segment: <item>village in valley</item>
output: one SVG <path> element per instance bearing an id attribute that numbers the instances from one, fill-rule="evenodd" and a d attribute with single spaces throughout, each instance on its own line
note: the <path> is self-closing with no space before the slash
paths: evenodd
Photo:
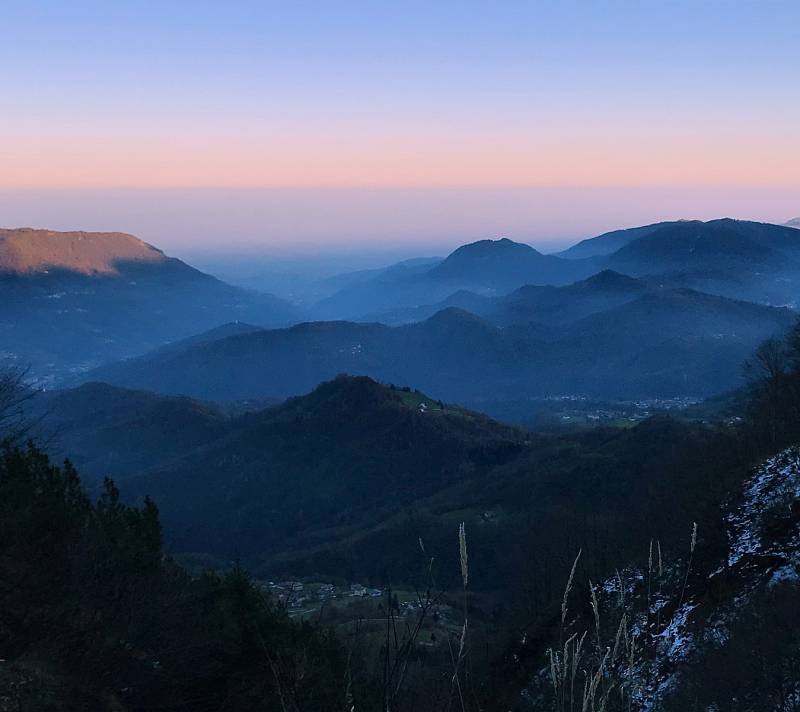
<path id="1" fill-rule="evenodd" d="M 405 630 L 417 629 L 415 643 L 424 648 L 434 647 L 446 640 L 448 633 L 460 630 L 460 612 L 456 610 L 460 604 L 453 600 L 427 592 L 419 592 L 408 589 L 386 589 L 372 588 L 359 583 L 346 583 L 339 585 L 326 582 L 306 582 L 295 580 L 265 581 L 260 584 L 291 618 L 318 622 L 337 627 L 343 636 L 359 635 L 378 642 L 384 634 L 388 618 L 401 622 Z"/>
<path id="2" fill-rule="evenodd" d="M 269 591 L 273 599 L 286 609 L 292 614 L 301 614 L 305 609 L 317 610 L 327 603 L 337 600 L 346 599 L 380 598 L 385 595 L 383 589 L 369 588 L 357 582 L 344 587 L 338 587 L 332 583 L 305 583 L 294 580 L 262 583 L 262 587 Z"/>

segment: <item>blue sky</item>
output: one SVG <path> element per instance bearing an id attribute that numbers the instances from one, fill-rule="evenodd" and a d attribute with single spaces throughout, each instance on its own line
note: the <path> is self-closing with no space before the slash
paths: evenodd
<path id="1" fill-rule="evenodd" d="M 179 189 L 215 187 L 246 189 L 380 189 L 384 190 L 521 187 L 582 189 L 629 186 L 800 186 L 800 92 L 800 2 L 402 2 L 219 2 L 4 2 L 1 7 L 0 88 L 7 107 L 0 116 L 0 190 Z M 765 212 L 755 196 L 751 213 Z"/>

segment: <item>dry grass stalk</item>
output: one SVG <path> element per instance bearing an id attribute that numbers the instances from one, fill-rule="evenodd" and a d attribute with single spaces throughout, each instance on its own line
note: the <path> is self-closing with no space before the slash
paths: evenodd
<path id="1" fill-rule="evenodd" d="M 613 664 L 617 657 L 622 636 L 623 631 L 626 627 L 627 623 L 627 616 L 625 612 L 623 612 L 617 631 L 615 638 L 614 648 L 613 649 L 611 659 L 611 663 Z"/>
<path id="2" fill-rule="evenodd" d="M 600 650 L 601 646 L 600 621 L 599 607 L 597 597 L 591 581 L 589 581 L 589 585 L 591 601 L 591 608 L 592 608 L 595 625 L 596 634 L 598 650 Z"/>
<path id="3" fill-rule="evenodd" d="M 459 540 L 460 562 L 463 586 L 466 590 L 468 583 L 468 557 L 466 539 L 465 525 L 463 521 L 459 526 Z"/>
<path id="4" fill-rule="evenodd" d="M 585 631 L 578 641 L 573 655 L 570 685 L 570 704 L 572 710 L 572 702 L 574 699 L 574 685 L 578 667 L 581 656 L 583 644 L 586 637 L 586 633 Z"/>
<path id="5" fill-rule="evenodd" d="M 662 556 L 661 544 L 660 546 L 660 540 L 657 541 L 658 565 L 658 574 L 660 579 L 663 575 Z"/>
<path id="6" fill-rule="evenodd" d="M 692 532 L 690 547 L 690 555 L 684 580 L 679 601 L 678 608 L 680 609 L 682 605 L 693 561 L 693 555 L 696 547 L 698 527 L 696 522 L 694 522 Z"/>
<path id="7" fill-rule="evenodd" d="M 583 647 L 586 636 L 585 631 L 579 639 L 577 633 L 569 637 L 564 644 L 560 652 L 551 648 L 547 652 L 550 662 L 550 677 L 557 709 L 562 712 L 568 709 L 574 710 L 575 692 L 575 681 L 580 668 L 583 655 Z"/>
<path id="8" fill-rule="evenodd" d="M 575 573 L 582 552 L 582 548 L 578 553 L 573 563 L 563 597 L 561 609 L 561 624 L 562 638 L 563 636 L 563 628 L 566 621 L 568 598 L 571 591 Z"/>
<path id="9" fill-rule="evenodd" d="M 464 620 L 461 633 L 457 655 L 453 657 L 451 649 L 451 655 L 453 666 L 453 675 L 451 681 L 451 697 L 454 688 L 457 692 L 462 712 L 466 710 L 461 681 L 461 668 L 467 652 L 468 609 L 467 596 L 467 589 L 469 577 L 468 558 L 465 523 L 461 522 L 459 526 L 459 553 L 463 590 Z"/>

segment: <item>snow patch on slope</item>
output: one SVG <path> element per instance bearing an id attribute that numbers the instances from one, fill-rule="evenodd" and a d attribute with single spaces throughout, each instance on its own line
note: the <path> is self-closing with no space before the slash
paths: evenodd
<path id="1" fill-rule="evenodd" d="M 797 566 L 798 560 L 796 534 L 787 542 L 764 541 L 763 530 L 766 516 L 783 510 L 788 514 L 800 499 L 800 448 L 792 447 L 767 460 L 755 473 L 745 485 L 743 504 L 728 515 L 730 549 L 728 557 L 728 566 L 733 567 L 743 563 L 746 558 L 772 556 L 785 557 L 789 564 Z"/>

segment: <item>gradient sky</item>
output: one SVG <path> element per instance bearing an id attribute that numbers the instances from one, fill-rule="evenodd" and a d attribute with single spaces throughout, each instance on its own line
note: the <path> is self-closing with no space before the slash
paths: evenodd
<path id="1" fill-rule="evenodd" d="M 74 200 L 92 201 L 97 189 L 202 188 L 300 190 L 309 211 L 322 210 L 319 189 L 388 191 L 385 195 L 405 195 L 408 190 L 477 190 L 483 201 L 501 187 L 560 189 L 558 202 L 599 189 L 616 189 L 620 219 L 625 219 L 625 188 L 667 191 L 696 187 L 737 197 L 741 217 L 763 215 L 776 200 L 764 188 L 785 192 L 800 185 L 800 2 L 531 2 L 81 2 L 14 2 L 0 2 L 0 97 L 0 185 L 8 205 L 21 188 L 39 200 L 51 189 L 78 191 Z M 281 218 L 279 205 L 243 238 L 243 243 L 271 244 L 270 240 L 314 241 L 318 233 L 269 233 Z M 420 208 L 416 234 L 432 235 L 452 208 L 428 198 Z M 402 199 L 374 217 L 372 240 L 388 239 L 396 230 L 380 227 L 407 205 Z M 697 215 L 694 204 L 684 210 L 656 200 L 652 218 Z M 566 212 L 546 206 L 527 231 L 537 234 Z M 800 212 L 800 191 L 793 210 L 787 198 L 773 219 L 787 219 Z M 608 223 L 608 209 L 594 221 L 584 215 L 588 234 Z M 49 226 L 62 228 L 71 217 L 55 214 Z M 527 213 L 516 208 L 507 222 L 515 226 Z M 33 209 L 24 223 L 35 224 L 40 215 Z M 18 209 L 0 222 L 26 217 Z M 740 188 L 760 186 L 749 195 Z"/>

